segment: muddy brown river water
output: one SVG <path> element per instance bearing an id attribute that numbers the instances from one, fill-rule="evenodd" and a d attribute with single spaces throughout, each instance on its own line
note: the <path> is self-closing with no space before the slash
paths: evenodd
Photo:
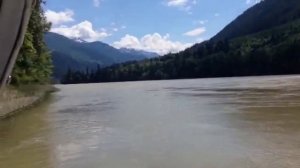
<path id="1" fill-rule="evenodd" d="M 275 76 L 269 77 L 231 78 L 184 80 L 135 82 L 57 86 L 60 90 L 52 95 L 49 100 L 38 106 L 12 118 L 0 121 L 0 168 L 300 168 L 300 76 Z"/>

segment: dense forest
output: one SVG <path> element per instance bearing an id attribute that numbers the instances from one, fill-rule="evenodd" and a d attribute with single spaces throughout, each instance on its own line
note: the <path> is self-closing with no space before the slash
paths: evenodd
<path id="1" fill-rule="evenodd" d="M 44 34 L 50 30 L 51 24 L 47 22 L 44 13 L 42 6 L 45 2 L 44 0 L 36 0 L 35 4 L 32 8 L 32 14 L 29 23 L 27 31 L 25 36 L 23 45 L 21 49 L 14 68 L 12 75 L 12 84 L 16 85 L 25 84 L 44 84 L 50 82 L 52 71 L 52 64 L 51 57 L 50 53 L 47 48 L 44 41 Z"/>
<path id="2" fill-rule="evenodd" d="M 248 10 L 227 26 L 218 34 L 210 40 L 204 42 L 196 45 L 182 52 L 139 62 L 135 61 L 103 68 L 99 67 L 95 70 L 75 71 L 69 69 L 62 82 L 66 84 L 75 83 L 109 82 L 124 81 L 150 80 L 171 79 L 195 78 L 212 77 L 226 77 L 239 76 L 262 75 L 293 74 L 300 73 L 300 1 L 296 0 L 265 0 L 258 4 Z"/>
<path id="3" fill-rule="evenodd" d="M 265 0 L 250 8 L 241 15 L 234 20 L 215 36 L 211 39 L 215 40 L 230 39 L 243 36 L 250 34 L 259 32 L 268 29 L 288 23 L 300 18 L 300 0 Z"/>
<path id="4" fill-rule="evenodd" d="M 257 75 L 293 74 L 300 73 L 300 0 L 265 0 L 250 8 L 242 14 L 211 39 L 202 43 L 196 45 L 182 52 L 174 54 L 169 54 L 162 57 L 149 59 L 141 61 L 133 61 L 125 63 L 117 64 L 107 67 L 101 67 L 101 63 L 97 68 L 83 70 L 73 69 L 69 69 L 61 82 L 66 84 L 73 83 L 84 83 L 125 81 L 148 80 L 173 79 L 210 77 L 223 77 Z M 12 74 L 12 83 L 16 85 L 25 84 L 42 84 L 50 82 L 53 68 L 51 55 L 45 44 L 44 39 L 45 34 L 50 30 L 51 24 L 46 21 L 43 9 L 44 0 L 37 0 L 32 9 L 32 14 L 25 37 L 23 47 L 22 47 Z M 97 67 L 97 62 L 95 62 L 93 67 Z M 60 66 L 65 70 L 67 66 Z"/>
<path id="5" fill-rule="evenodd" d="M 88 70 L 84 71 L 75 71 L 69 70 L 64 79 L 63 83 L 108 82 L 125 81 L 148 80 L 173 79 L 212 77 L 223 77 L 261 75 L 286 74 L 291 74 L 300 73 L 300 20 L 289 24 L 256 34 L 239 38 L 232 40 L 224 40 L 215 42 L 211 41 L 207 41 L 191 48 L 181 53 L 168 55 L 160 58 L 142 61 L 115 65 L 110 67 L 102 68 L 98 67 L 95 71 Z"/>

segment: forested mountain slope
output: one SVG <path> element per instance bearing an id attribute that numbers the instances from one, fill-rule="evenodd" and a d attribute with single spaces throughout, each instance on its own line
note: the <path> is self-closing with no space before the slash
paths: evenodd
<path id="1" fill-rule="evenodd" d="M 141 80 L 175 79 L 190 78 L 213 77 L 227 77 L 238 76 L 261 75 L 290 74 L 300 73 L 300 27 L 299 2 L 295 0 L 265 0 L 250 9 L 230 24 L 227 27 L 211 40 L 198 44 L 180 53 L 167 55 L 163 57 L 138 62 L 134 62 L 116 65 L 88 73 L 69 71 L 64 79 L 63 83 L 101 82 L 128 81 Z M 260 23 L 265 20 L 261 18 L 270 18 L 269 23 Z"/>
<path id="2" fill-rule="evenodd" d="M 232 39 L 233 38 L 251 34 L 284 24 L 294 20 L 300 17 L 300 0 L 263 0 L 263 1 L 252 7 L 246 11 L 236 19 L 228 25 L 220 32 L 216 36 L 211 39 L 217 40 Z"/>

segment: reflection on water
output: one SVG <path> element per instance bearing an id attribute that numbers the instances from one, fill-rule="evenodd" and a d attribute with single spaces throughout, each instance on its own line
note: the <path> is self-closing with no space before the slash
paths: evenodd
<path id="1" fill-rule="evenodd" d="M 52 96 L 54 100 L 13 118 L 0 122 L 0 167 L 19 168 L 45 167 L 54 168 L 119 168 L 181 168 L 185 167 L 192 168 L 206 167 L 219 168 L 259 168 L 300 168 L 300 76 L 281 76 L 270 77 L 230 78 L 190 80 L 160 81 L 80 85 L 58 86 L 61 90 Z"/>

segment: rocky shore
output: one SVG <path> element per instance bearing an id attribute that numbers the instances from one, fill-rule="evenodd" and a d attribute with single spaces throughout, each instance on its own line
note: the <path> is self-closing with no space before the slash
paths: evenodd
<path id="1" fill-rule="evenodd" d="M 0 119 L 3 119 L 12 116 L 21 111 L 25 109 L 33 106 L 37 104 L 46 98 L 50 93 L 55 91 L 55 88 L 52 86 L 21 86 L 23 87 L 16 88 L 12 88 L 12 87 L 4 89 L 0 91 Z"/>

